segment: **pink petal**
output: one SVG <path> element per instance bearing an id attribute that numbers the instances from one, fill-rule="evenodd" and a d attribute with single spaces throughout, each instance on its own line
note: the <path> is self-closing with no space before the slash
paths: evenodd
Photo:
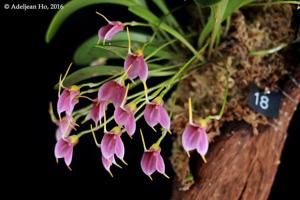
<path id="1" fill-rule="evenodd" d="M 102 163 L 104 167 L 107 171 L 110 171 L 110 168 L 112 164 L 112 158 L 114 157 L 106 159 L 103 155 L 102 157 Z"/>
<path id="2" fill-rule="evenodd" d="M 114 114 L 115 120 L 118 125 L 124 125 L 126 122 L 128 117 L 128 113 L 125 111 L 127 110 L 125 110 L 120 107 L 119 107 L 115 109 Z"/>
<path id="3" fill-rule="evenodd" d="M 144 173 L 149 176 L 156 171 L 156 160 L 155 156 L 154 156 L 152 151 L 148 151 L 150 152 L 144 152 L 141 162 L 141 167 Z"/>
<path id="4" fill-rule="evenodd" d="M 133 66 L 131 66 L 134 61 L 135 61 L 136 57 L 136 55 L 128 53 L 130 54 L 127 55 L 127 59 L 126 57 L 124 64 L 124 69 L 126 72 L 130 71 L 130 70 L 132 67 Z M 130 67 L 130 69 L 128 68 Z"/>
<path id="5" fill-rule="evenodd" d="M 127 132 L 129 136 L 131 136 L 135 133 L 136 127 L 136 121 L 134 117 L 134 114 L 132 113 L 131 112 L 128 116 L 127 122 L 124 124 L 126 125 L 124 125 Z"/>
<path id="6" fill-rule="evenodd" d="M 69 166 L 71 164 L 73 153 L 73 145 L 70 145 L 64 157 L 64 160 L 67 166 Z"/>
<path id="7" fill-rule="evenodd" d="M 99 119 L 99 106 L 98 102 L 94 102 L 92 106 L 92 107 L 90 114 L 90 118 L 95 122 L 96 125 L 98 123 Z"/>
<path id="8" fill-rule="evenodd" d="M 65 136 L 68 136 L 72 128 L 70 123 L 67 118 L 62 118 L 60 122 L 59 123 L 59 129 L 62 134 L 63 132 Z"/>
<path id="9" fill-rule="evenodd" d="M 182 138 L 182 144 L 185 151 L 189 151 L 197 148 L 198 145 L 200 140 L 200 135 L 198 131 L 199 126 L 195 126 L 195 125 L 188 124 L 183 133 Z"/>
<path id="10" fill-rule="evenodd" d="M 143 56 L 139 56 L 137 59 L 138 71 L 138 75 L 141 80 L 145 82 L 147 80 L 148 74 L 148 66 L 146 62 L 145 61 Z"/>
<path id="11" fill-rule="evenodd" d="M 130 79 L 133 79 L 137 77 L 138 75 L 138 69 L 137 56 L 134 54 L 128 54 L 128 55 L 125 61 L 124 66 L 125 71 L 127 71 L 127 74 Z"/>
<path id="12" fill-rule="evenodd" d="M 109 158 L 114 155 L 115 151 L 115 147 L 116 143 L 114 136 L 114 134 L 107 133 L 103 136 L 100 146 L 102 154 L 105 158 Z"/>
<path id="13" fill-rule="evenodd" d="M 59 96 L 59 98 L 57 104 L 57 110 L 59 115 L 66 110 L 67 107 L 69 103 L 70 93 L 68 89 L 64 89 L 62 93 Z"/>
<path id="14" fill-rule="evenodd" d="M 144 113 L 144 118 L 147 123 L 150 127 L 154 127 L 158 122 L 158 120 L 159 110 L 156 108 L 156 104 L 150 103 L 148 103 L 145 108 Z"/>
<path id="15" fill-rule="evenodd" d="M 112 91 L 116 84 L 116 82 L 114 81 L 111 81 L 104 83 L 100 88 L 98 92 L 98 101 L 108 101 L 110 100 L 112 95 Z"/>
<path id="16" fill-rule="evenodd" d="M 159 111 L 159 120 L 158 118 L 160 125 L 161 123 L 161 126 L 168 130 L 170 129 L 170 120 L 169 116 L 167 112 L 163 106 L 164 105 L 161 105 L 157 106 L 157 107 Z"/>
<path id="17" fill-rule="evenodd" d="M 126 91 L 125 87 L 117 83 L 116 82 L 115 88 L 112 89 L 115 89 L 111 92 L 113 92 L 111 101 L 112 101 L 115 107 L 115 108 L 120 106 L 121 105 L 123 100 L 125 96 Z"/>
<path id="18" fill-rule="evenodd" d="M 70 116 L 65 116 L 67 117 L 63 117 L 57 124 L 58 124 L 58 127 L 56 131 L 56 139 L 57 141 L 63 137 L 65 138 L 65 137 L 69 136 L 70 133 L 72 129 L 72 125 L 71 123 L 73 122 L 70 122 L 68 117 Z"/>
<path id="19" fill-rule="evenodd" d="M 164 161 L 160 153 L 161 152 L 156 152 L 156 167 L 157 171 L 163 174 L 165 173 L 165 166 Z"/>
<path id="20" fill-rule="evenodd" d="M 61 138 L 62 139 L 59 139 L 56 143 L 54 151 L 55 156 L 58 160 L 58 158 L 63 158 L 68 150 L 68 142 Z"/>
<path id="21" fill-rule="evenodd" d="M 71 115 L 73 111 L 74 107 L 79 101 L 77 97 L 79 96 L 80 92 L 81 91 L 72 91 L 71 89 L 70 94 L 70 95 L 68 99 L 65 99 L 69 101 L 65 103 L 67 103 L 66 106 L 66 114 L 71 116 Z"/>
<path id="22" fill-rule="evenodd" d="M 125 87 L 121 85 L 115 81 L 109 81 L 102 85 L 98 93 L 98 101 L 112 101 L 115 107 L 119 107 L 121 104 L 124 98 L 126 91 Z"/>
<path id="23" fill-rule="evenodd" d="M 115 120 L 118 125 L 124 125 L 125 128 L 128 134 L 131 136 L 133 135 L 136 129 L 136 124 L 135 120 L 134 115 L 130 110 L 121 108 L 122 107 L 118 107 L 117 109 L 116 107 L 114 114 Z"/>
<path id="24" fill-rule="evenodd" d="M 124 157 L 125 152 L 124 145 L 120 136 L 121 135 L 115 135 L 115 142 L 116 140 L 115 148 L 115 152 L 118 158 L 123 159 Z"/>
<path id="25" fill-rule="evenodd" d="M 99 121 L 104 115 L 104 113 L 106 109 L 107 103 L 106 101 L 100 101 L 99 104 L 99 111 L 98 116 L 99 114 L 98 118 L 99 116 Z"/>
<path id="26" fill-rule="evenodd" d="M 111 22 L 112 26 L 113 25 L 111 29 L 105 34 L 104 40 L 111 40 L 114 35 L 119 32 L 123 30 L 124 27 L 122 23 L 118 22 Z"/>
<path id="27" fill-rule="evenodd" d="M 200 137 L 199 142 L 197 148 L 197 152 L 202 155 L 204 156 L 207 153 L 209 144 L 207 135 L 205 131 L 205 129 L 201 128 L 199 129 L 198 130 Z"/>
<path id="28" fill-rule="evenodd" d="M 113 26 L 113 25 L 109 23 L 110 24 L 108 24 L 104 26 L 99 29 L 98 34 L 99 39 L 105 39 L 105 37 L 107 33 Z"/>
<path id="29" fill-rule="evenodd" d="M 58 127 L 55 134 L 56 141 L 60 140 L 62 138 L 63 134 Z"/>
<path id="30" fill-rule="evenodd" d="M 100 119 L 101 120 L 104 115 L 104 112 L 106 108 L 106 101 L 102 101 L 98 102 L 94 102 L 93 105 L 90 115 L 90 117 L 95 123 L 96 125 Z"/>

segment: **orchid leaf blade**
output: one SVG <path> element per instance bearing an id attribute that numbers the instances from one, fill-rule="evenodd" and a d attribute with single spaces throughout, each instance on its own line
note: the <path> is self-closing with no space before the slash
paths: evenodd
<path id="1" fill-rule="evenodd" d="M 145 20 L 149 23 L 160 28 L 176 38 L 181 42 L 195 55 L 197 55 L 197 51 L 194 48 L 184 37 L 173 28 L 163 22 L 149 10 L 147 8 L 140 6 L 130 6 L 129 8 L 129 12 L 130 11 L 137 16 Z"/>
<path id="2" fill-rule="evenodd" d="M 63 85 L 67 87 L 80 82 L 88 79 L 97 77 L 102 76 L 110 76 L 118 74 L 122 72 L 123 71 L 123 67 L 119 66 L 107 65 L 101 65 L 97 66 L 90 66 L 82 68 L 68 75 L 64 81 Z M 55 86 L 55 87 L 56 88 L 58 85 Z"/>
<path id="3" fill-rule="evenodd" d="M 123 59 L 126 57 L 128 49 L 127 48 L 128 44 L 126 32 L 119 32 L 111 41 L 107 41 L 105 45 L 101 44 L 97 45 L 98 37 L 97 35 L 92 37 L 79 46 L 75 52 L 73 58 L 74 62 L 79 65 L 90 65 L 94 61 L 102 58 L 107 59 L 117 59 L 121 58 Z M 144 33 L 131 31 L 130 36 L 131 34 L 131 40 L 133 49 L 139 48 L 142 44 L 147 42 L 151 36 Z M 174 56 L 171 52 L 164 49 L 162 49 L 154 56 L 166 59 L 170 59 Z M 144 52 L 145 57 L 150 54 L 158 48 L 160 44 L 153 43 L 150 45 L 148 45 Z"/>

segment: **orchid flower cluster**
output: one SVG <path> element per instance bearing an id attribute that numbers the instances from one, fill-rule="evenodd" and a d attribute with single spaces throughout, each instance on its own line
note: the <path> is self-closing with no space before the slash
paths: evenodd
<path id="1" fill-rule="evenodd" d="M 111 41 L 114 36 L 126 28 L 128 40 L 128 49 L 127 56 L 124 61 L 124 68 L 122 73 L 104 80 L 99 83 L 87 83 L 80 85 L 65 86 L 64 82 L 72 65 L 71 63 L 64 76 L 60 75 L 57 106 L 58 119 L 56 118 L 51 103 L 50 114 L 53 122 L 57 125 L 56 138 L 56 142 L 54 153 L 57 160 L 63 158 L 66 165 L 71 170 L 70 165 L 72 161 L 74 147 L 79 143 L 81 137 L 88 134 L 92 135 L 95 143 L 101 152 L 103 166 L 112 177 L 111 166 L 123 167 L 118 162 L 118 160 L 127 165 L 125 158 L 125 148 L 122 138 L 125 131 L 130 138 L 134 137 L 137 130 L 137 121 L 143 116 L 145 121 L 156 133 L 158 125 L 161 131 L 161 135 L 157 141 L 148 148 L 146 147 L 142 130 L 139 130 L 142 140 L 144 152 L 140 163 L 142 171 L 152 180 L 151 175 L 156 171 L 168 178 L 165 172 L 165 165 L 164 160 L 161 154 L 161 142 L 171 131 L 170 115 L 166 110 L 164 104 L 164 96 L 178 81 L 182 79 L 184 70 L 199 58 L 199 53 L 195 55 L 173 74 L 171 78 L 155 86 L 148 88 L 147 83 L 149 76 L 149 69 L 147 61 L 144 57 L 143 48 L 139 48 L 133 53 L 131 47 L 130 33 L 128 27 L 131 23 L 123 23 L 119 21 L 110 21 L 100 13 L 96 12 L 107 21 L 107 24 L 99 29 L 98 34 L 99 39 L 97 45 L 102 41 L 105 48 L 105 41 Z M 196 150 L 201 156 L 206 163 L 205 156 L 208 150 L 209 143 L 206 131 L 207 124 L 210 119 L 216 119 L 220 116 L 202 119 L 195 123 L 192 118 L 192 103 L 189 98 L 189 121 L 182 135 L 182 144 L 189 156 L 189 151 Z M 79 126 L 78 122 L 81 118 L 81 124 L 91 122 L 88 129 L 75 134 Z M 130 91 L 136 87 L 141 82 L 143 86 L 143 91 L 137 92 L 129 95 Z M 75 110 L 81 100 L 90 102 L 88 106 Z M 107 119 L 107 110 L 111 104 L 114 111 L 111 117 Z M 92 93 L 97 93 L 96 98 L 92 98 L 86 95 Z M 100 143 L 98 143 L 97 135 L 103 135 Z M 107 129 L 108 124 L 114 124 L 113 128 Z M 84 91 L 83 88 L 89 88 Z"/>

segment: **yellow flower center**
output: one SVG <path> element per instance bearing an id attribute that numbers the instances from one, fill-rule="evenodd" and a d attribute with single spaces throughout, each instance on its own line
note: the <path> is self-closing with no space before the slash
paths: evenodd
<path id="1" fill-rule="evenodd" d="M 70 89 L 70 90 L 75 91 L 79 91 L 80 89 L 80 87 L 76 85 L 72 85 Z"/>
<path id="2" fill-rule="evenodd" d="M 137 56 L 143 56 L 143 50 L 141 49 L 137 49 L 135 53 Z"/>
<path id="3" fill-rule="evenodd" d="M 202 127 L 206 127 L 208 122 L 208 121 L 202 118 L 201 117 L 198 121 L 199 125 Z"/>
<path id="4" fill-rule="evenodd" d="M 155 103 L 160 105 L 164 102 L 163 101 L 162 97 L 159 96 L 157 97 L 152 101 Z"/>
<path id="5" fill-rule="evenodd" d="M 79 137 L 76 135 L 71 135 L 73 136 L 69 136 L 68 138 L 71 144 L 75 144 L 79 141 Z"/>
<path id="6" fill-rule="evenodd" d="M 133 102 L 129 102 L 131 103 L 127 104 L 127 108 L 131 111 L 134 112 L 136 109 L 136 104 Z"/>
<path id="7" fill-rule="evenodd" d="M 122 130 L 121 132 L 121 127 L 117 126 L 113 128 L 112 131 L 113 133 L 117 134 L 121 134 Z"/>

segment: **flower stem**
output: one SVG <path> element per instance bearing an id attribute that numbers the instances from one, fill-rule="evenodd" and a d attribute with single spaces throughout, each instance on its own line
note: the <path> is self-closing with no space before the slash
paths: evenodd
<path id="1" fill-rule="evenodd" d="M 100 147 L 100 145 L 97 141 L 96 136 L 93 129 L 92 125 L 90 125 L 90 127 L 93 137 L 95 143 L 97 147 Z"/>
<path id="2" fill-rule="evenodd" d="M 106 121 L 107 122 L 95 128 L 94 131 L 100 130 L 100 129 L 104 127 L 104 124 L 109 123 L 112 121 L 113 121 L 114 117 L 115 116 L 112 116 Z M 89 129 L 87 130 L 85 130 L 77 134 L 78 138 L 79 138 L 86 134 L 91 133 L 91 130 Z M 135 112 L 135 115 L 145 104 L 145 102 L 143 102 L 137 109 Z M 141 118 L 141 117 L 143 113 L 141 113 L 137 118 L 136 116 L 136 121 Z M 106 112 L 104 112 L 105 115 L 104 116 L 106 120 Z M 105 129 L 104 130 L 105 132 Z"/>
<path id="3" fill-rule="evenodd" d="M 227 102 L 228 93 L 229 83 L 228 78 L 229 80 L 229 72 L 227 72 L 226 83 L 224 94 L 224 98 L 221 109 L 218 115 L 215 115 L 209 116 L 204 120 L 208 120 L 207 121 L 212 119 L 219 120 L 222 116 L 225 110 L 225 109 Z M 227 64 L 226 68 L 228 69 L 229 66 L 231 62 L 231 58 L 229 57 L 227 60 Z"/>
<path id="4" fill-rule="evenodd" d="M 56 124 L 57 124 L 57 120 L 54 114 L 52 102 L 49 102 L 49 111 L 48 109 L 50 117 L 52 122 Z"/>
<path id="5" fill-rule="evenodd" d="M 192 114 L 192 103 L 191 98 L 188 99 L 189 113 L 189 123 L 192 124 L 193 123 Z"/>
<path id="6" fill-rule="evenodd" d="M 108 81 L 116 78 L 122 74 L 123 73 L 118 73 L 120 74 L 117 74 L 113 76 L 111 76 L 105 79 L 104 80 L 97 83 L 85 83 L 81 85 L 79 85 L 80 88 L 87 87 L 91 88 L 100 86 L 101 85 L 106 82 L 108 82 Z M 92 93 L 96 91 L 98 91 L 99 88 L 95 89 L 97 90 L 90 90 L 84 91 L 80 94 Z"/>
<path id="7" fill-rule="evenodd" d="M 128 92 L 129 88 L 129 84 L 127 84 L 125 94 L 122 102 L 120 107 L 123 108 L 126 103 Z"/>
<path id="8" fill-rule="evenodd" d="M 161 141 L 164 139 L 167 133 L 166 129 L 164 132 L 163 130 L 163 133 L 161 137 L 159 138 L 155 144 L 159 146 L 160 146 Z"/>
<path id="9" fill-rule="evenodd" d="M 264 56 L 270 54 L 277 53 L 275 52 L 279 51 L 287 46 L 287 44 L 285 43 L 283 43 L 281 44 L 276 47 L 270 49 L 255 51 L 250 51 L 249 55 L 252 56 Z"/>
<path id="10" fill-rule="evenodd" d="M 162 93 L 161 96 L 163 97 L 173 85 L 175 80 L 181 75 L 183 71 L 195 61 L 198 56 L 199 55 L 195 55 L 187 61 L 178 71 L 168 82 L 168 84 L 165 89 Z"/>
<path id="11" fill-rule="evenodd" d="M 146 81 L 143 81 L 144 89 L 146 102 L 149 102 L 148 95 L 148 90 L 147 86 Z"/>
<path id="12" fill-rule="evenodd" d="M 122 24 L 125 26 L 139 26 L 152 27 L 152 25 L 146 23 L 142 23 L 134 21 L 130 21 L 132 22 L 126 22 Z"/>
<path id="13" fill-rule="evenodd" d="M 144 151 L 148 151 L 147 150 L 144 138 L 143 134 L 141 129 L 140 128 L 140 133 L 142 141 Z"/>
<path id="14" fill-rule="evenodd" d="M 131 40 L 129 30 L 127 26 L 126 28 L 128 40 L 128 54 L 131 54 Z"/>
<path id="15" fill-rule="evenodd" d="M 166 43 L 162 45 L 156 49 L 145 58 L 145 62 L 146 61 L 156 54 L 157 53 L 162 49 L 169 45 L 175 43 L 173 42 L 177 41 L 177 39 L 172 39 L 174 40 L 169 41 Z"/>
<path id="16" fill-rule="evenodd" d="M 71 67 L 72 67 L 73 63 L 70 63 L 66 72 L 64 75 L 64 76 L 61 81 L 61 85 L 63 83 L 67 76 Z"/>
<path id="17" fill-rule="evenodd" d="M 107 128 L 106 127 L 107 123 L 106 118 L 106 110 L 104 108 L 104 132 L 107 133 Z M 113 116 L 112 115 L 112 117 L 113 117 Z"/>

